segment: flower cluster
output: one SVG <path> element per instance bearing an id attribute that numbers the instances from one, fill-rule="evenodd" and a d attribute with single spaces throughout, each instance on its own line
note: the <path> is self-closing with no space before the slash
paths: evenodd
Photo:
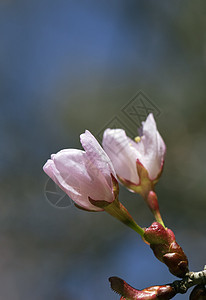
<path id="1" fill-rule="evenodd" d="M 153 115 L 149 114 L 145 122 L 142 122 L 142 127 L 139 131 L 139 136 L 132 139 L 127 136 L 124 130 L 120 129 L 106 129 L 103 136 L 102 148 L 93 135 L 87 130 L 79 137 L 84 150 L 72 149 L 64 149 L 55 154 L 51 155 L 51 159 L 46 162 L 43 168 L 45 172 L 74 202 L 77 207 L 84 210 L 96 212 L 105 211 L 137 232 L 147 244 L 149 244 L 155 256 L 168 267 L 170 272 L 174 275 L 180 277 L 184 277 L 188 272 L 188 260 L 181 247 L 177 244 L 174 233 L 165 226 L 160 213 L 158 201 L 155 191 L 155 186 L 159 179 L 163 169 L 166 150 L 164 142 L 157 129 Z M 155 221 L 149 228 L 143 228 L 139 226 L 119 200 L 119 186 L 118 181 L 122 184 L 130 191 L 141 195 L 154 215 Z M 123 299 L 169 299 L 175 296 L 177 292 L 172 285 L 155 286 L 142 290 L 136 290 L 128 285 L 126 282 L 116 277 L 112 277 L 110 280 L 112 288 L 120 294 Z"/>

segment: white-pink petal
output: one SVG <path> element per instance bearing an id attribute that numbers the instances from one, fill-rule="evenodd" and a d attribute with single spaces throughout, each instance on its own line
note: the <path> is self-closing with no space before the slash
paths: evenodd
<path id="1" fill-rule="evenodd" d="M 106 129 L 103 136 L 103 140 L 102 144 L 104 149 L 110 158 L 114 166 L 117 175 L 125 179 L 137 184 L 139 183 L 139 178 L 136 166 L 137 152 L 133 144 L 134 143 L 131 139 L 127 137 L 125 131 L 121 129 Z"/>
<path id="2" fill-rule="evenodd" d="M 139 159 L 140 161 L 147 170 L 149 174 L 150 179 L 153 180 L 157 177 L 161 169 L 163 160 L 165 155 L 166 147 L 162 138 L 157 130 L 156 123 L 154 119 L 153 114 L 149 114 L 145 122 L 142 122 L 143 126 L 142 127 L 142 136 L 140 142 L 136 143 L 136 148 L 138 152 L 140 155 Z"/>
<path id="3" fill-rule="evenodd" d="M 112 173 L 116 177 L 115 171 L 109 158 L 93 136 L 88 131 L 85 134 L 81 136 L 81 140 L 86 152 L 81 150 L 73 149 L 65 149 L 60 151 L 56 154 L 51 155 L 51 159 L 47 161 L 43 168 L 45 172 L 58 186 L 68 194 L 73 201 L 83 208 L 90 210 L 100 211 L 104 210 L 91 204 L 89 200 L 89 197 L 95 200 L 101 200 L 109 202 L 114 201 L 113 187 L 111 175 Z"/>
<path id="4" fill-rule="evenodd" d="M 136 164 L 137 158 L 143 166 L 147 169 L 150 179 L 152 180 L 156 179 L 161 170 L 166 150 L 166 147 L 162 138 L 157 130 L 156 124 L 154 119 L 153 114 L 149 114 L 145 122 L 142 122 L 142 133 L 141 140 L 137 143 L 126 136 L 125 130 L 119 129 L 109 129 L 105 130 L 103 137 L 103 147 L 106 152 L 110 158 L 114 166 L 116 173 L 121 177 L 135 184 L 139 184 L 139 178 L 137 173 Z"/>
<path id="5" fill-rule="evenodd" d="M 80 136 L 80 140 L 83 147 L 86 152 L 87 156 L 89 159 L 105 177 L 105 178 L 110 186 L 111 186 L 112 183 L 111 178 L 111 173 L 115 178 L 116 174 L 114 168 L 110 159 L 106 153 L 102 148 L 93 135 L 87 130 L 82 134 Z"/>

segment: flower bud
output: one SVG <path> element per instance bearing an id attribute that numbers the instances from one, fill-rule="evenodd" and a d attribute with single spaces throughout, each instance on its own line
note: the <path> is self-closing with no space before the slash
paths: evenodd
<path id="1" fill-rule="evenodd" d="M 204 285 L 197 285 L 192 291 L 190 295 L 190 298 L 188 299 L 193 300 L 206 300 L 206 289 Z"/>
<path id="2" fill-rule="evenodd" d="M 162 262 L 166 264 L 172 274 L 178 277 L 183 277 L 188 271 L 188 260 L 182 249 L 176 241 L 174 233 L 170 229 L 164 228 L 159 222 L 154 222 L 150 227 L 146 229 L 143 237 L 146 242 L 150 244 L 151 249 L 152 249 L 155 256 Z"/>
<path id="3" fill-rule="evenodd" d="M 120 299 L 138 300 L 161 300 L 159 299 L 165 300 L 173 298 L 176 294 L 175 290 L 171 285 L 153 286 L 149 287 L 142 290 L 138 290 L 132 287 L 127 283 L 123 280 L 117 277 L 110 277 L 109 280 L 111 284 L 111 288 L 123 297 Z"/>

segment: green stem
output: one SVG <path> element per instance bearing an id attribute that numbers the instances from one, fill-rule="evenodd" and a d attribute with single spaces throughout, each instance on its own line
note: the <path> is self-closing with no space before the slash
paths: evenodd
<path id="1" fill-rule="evenodd" d="M 114 217 L 116 218 L 135 231 L 143 237 L 144 233 L 144 229 L 139 226 L 134 220 L 125 207 L 124 207 L 117 199 L 109 205 L 105 207 L 104 206 L 104 210 Z"/>
<path id="2" fill-rule="evenodd" d="M 157 197 L 156 192 L 155 194 L 154 189 L 153 189 L 148 192 L 142 195 L 144 199 L 154 216 L 157 222 L 160 223 L 165 229 L 165 226 L 162 218 L 160 213 L 158 200 Z"/>
<path id="3" fill-rule="evenodd" d="M 166 228 L 162 219 L 160 212 L 153 212 L 155 218 L 157 222 L 161 224 L 164 228 Z"/>

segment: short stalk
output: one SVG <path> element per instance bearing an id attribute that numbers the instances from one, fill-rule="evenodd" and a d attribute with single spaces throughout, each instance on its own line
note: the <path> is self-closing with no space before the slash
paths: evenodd
<path id="1" fill-rule="evenodd" d="M 154 216 L 156 221 L 162 225 L 165 229 L 165 226 L 162 218 L 160 213 L 158 201 L 156 193 L 152 190 L 150 190 L 149 193 L 148 193 L 144 195 L 143 196 L 147 204 Z"/>
<path id="2" fill-rule="evenodd" d="M 143 237 L 144 233 L 144 229 L 139 226 L 134 220 L 125 207 L 120 203 L 118 199 L 116 199 L 116 200 L 104 208 L 104 210 L 114 217 L 116 218 L 135 231 Z"/>
<path id="3" fill-rule="evenodd" d="M 160 212 L 154 212 L 154 216 L 157 222 L 161 224 L 164 228 L 166 228 L 162 219 Z"/>

